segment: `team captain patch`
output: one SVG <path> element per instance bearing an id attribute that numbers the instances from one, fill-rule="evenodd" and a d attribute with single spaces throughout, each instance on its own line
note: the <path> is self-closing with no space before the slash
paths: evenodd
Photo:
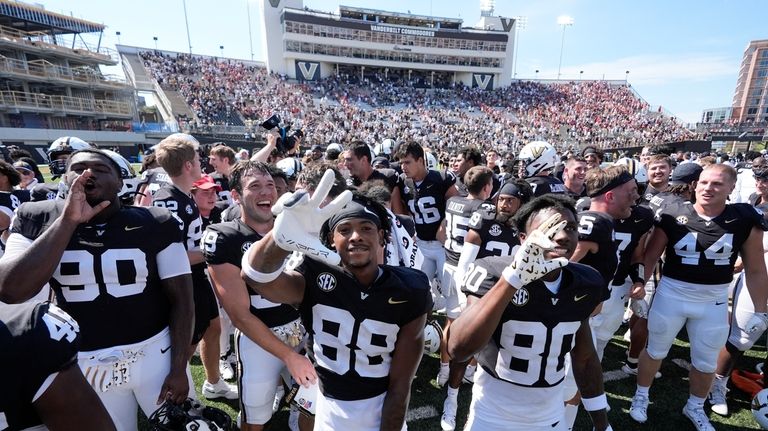
<path id="1" fill-rule="evenodd" d="M 335 276 L 326 272 L 322 272 L 324 273 L 319 274 L 317 278 L 317 282 L 318 288 L 324 292 L 329 292 L 333 290 L 336 286 L 337 282 Z"/>

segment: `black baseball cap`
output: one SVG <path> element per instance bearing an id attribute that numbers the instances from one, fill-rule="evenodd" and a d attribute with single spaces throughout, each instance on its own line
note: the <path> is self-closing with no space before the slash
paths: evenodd
<path id="1" fill-rule="evenodd" d="M 678 164 L 674 169 L 669 183 L 672 185 L 676 185 L 689 184 L 694 181 L 697 181 L 703 169 L 699 164 L 691 162 Z"/>

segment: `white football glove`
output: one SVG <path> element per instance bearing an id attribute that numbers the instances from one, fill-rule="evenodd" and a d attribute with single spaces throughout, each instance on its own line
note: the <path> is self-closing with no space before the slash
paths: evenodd
<path id="1" fill-rule="evenodd" d="M 335 180 L 335 176 L 332 170 L 327 170 L 318 185 L 311 198 L 306 191 L 299 191 L 295 193 L 286 193 L 276 202 L 272 209 L 273 214 L 277 216 L 272 230 L 275 243 L 285 251 L 296 251 L 321 260 L 331 265 L 339 265 L 341 260 L 338 254 L 332 251 L 323 245 L 317 233 L 324 222 L 348 203 L 352 198 L 352 192 L 344 191 L 331 202 L 321 209 L 320 204 L 325 200 Z"/>
<path id="2" fill-rule="evenodd" d="M 516 253 L 512 263 L 504 269 L 502 275 L 509 284 L 517 289 L 541 278 L 545 275 L 568 264 L 568 259 L 563 257 L 547 260 L 544 256 L 544 251 L 556 247 L 552 240 L 556 234 L 562 230 L 568 222 L 560 220 L 560 214 L 553 214 L 536 229 L 531 232 Z"/>
<path id="3" fill-rule="evenodd" d="M 639 299 L 630 299 L 630 307 L 633 313 L 640 318 L 647 319 L 649 309 L 649 305 L 647 301 L 643 298 Z"/>
<path id="4" fill-rule="evenodd" d="M 768 327 L 768 313 L 756 313 L 758 312 L 752 314 L 752 315 L 745 326 L 744 330 L 749 334 L 758 333 L 762 334 Z"/>

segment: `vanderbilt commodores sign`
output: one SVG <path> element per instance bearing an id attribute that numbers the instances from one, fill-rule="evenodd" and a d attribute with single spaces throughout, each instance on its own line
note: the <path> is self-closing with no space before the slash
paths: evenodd
<path id="1" fill-rule="evenodd" d="M 477 88 L 478 87 L 485 90 L 493 90 L 493 74 L 488 74 L 474 73 L 472 76 L 472 88 Z"/>
<path id="2" fill-rule="evenodd" d="M 320 76 L 320 65 L 318 62 L 314 62 L 295 60 L 295 66 L 296 72 L 295 74 L 297 79 L 301 81 L 315 81 L 319 80 Z"/>

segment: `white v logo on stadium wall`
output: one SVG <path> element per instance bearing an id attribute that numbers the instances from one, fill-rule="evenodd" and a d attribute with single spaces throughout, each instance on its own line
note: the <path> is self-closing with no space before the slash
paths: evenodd
<path id="1" fill-rule="evenodd" d="M 502 25 L 503 31 L 507 32 L 511 32 L 514 23 L 514 19 L 500 17 L 500 20 Z"/>
<path id="2" fill-rule="evenodd" d="M 489 83 L 490 85 L 492 79 L 492 75 L 488 74 L 473 74 L 473 79 L 475 80 L 476 86 L 481 88 L 485 90 L 489 89 Z"/>
<path id="3" fill-rule="evenodd" d="M 315 75 L 317 71 L 319 64 L 312 62 L 297 62 L 298 68 L 304 80 L 314 80 Z"/>

